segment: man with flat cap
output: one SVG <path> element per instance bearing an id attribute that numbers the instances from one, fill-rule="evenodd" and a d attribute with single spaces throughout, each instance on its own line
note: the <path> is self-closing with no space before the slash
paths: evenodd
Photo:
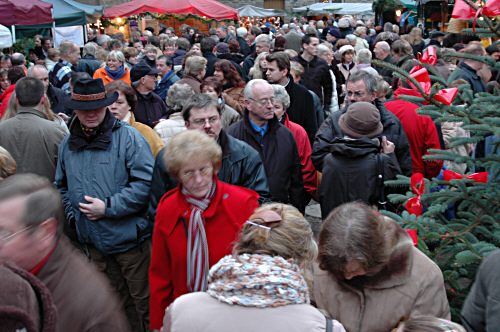
<path id="1" fill-rule="evenodd" d="M 109 279 L 119 292 L 125 307 L 132 331 L 148 331 L 148 270 L 149 266 L 152 226 L 144 216 L 151 180 L 154 161 L 148 144 L 139 132 L 114 117 L 106 107 L 117 100 L 119 94 L 107 95 L 101 79 L 82 79 L 75 82 L 71 97 L 65 106 L 74 111 L 75 116 L 69 127 L 70 133 L 61 143 L 56 173 L 55 184 L 62 195 L 67 223 L 66 233 L 76 233 L 77 241 L 88 256 Z"/>

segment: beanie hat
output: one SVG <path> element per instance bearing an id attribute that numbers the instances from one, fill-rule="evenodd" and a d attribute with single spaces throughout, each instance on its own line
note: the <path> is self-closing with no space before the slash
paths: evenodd
<path id="1" fill-rule="evenodd" d="M 383 130 L 383 126 L 380 120 L 380 114 L 378 109 L 372 104 L 368 102 L 355 102 L 349 106 L 346 112 L 339 117 L 339 125 L 343 133 L 353 138 L 359 138 L 366 136 L 369 138 L 373 138 L 381 134 Z"/>
<path id="2" fill-rule="evenodd" d="M 350 45 L 345 45 L 341 47 L 338 51 L 340 55 L 343 55 L 345 52 L 350 51 L 354 52 L 355 54 L 355 52 L 354 48 Z"/>

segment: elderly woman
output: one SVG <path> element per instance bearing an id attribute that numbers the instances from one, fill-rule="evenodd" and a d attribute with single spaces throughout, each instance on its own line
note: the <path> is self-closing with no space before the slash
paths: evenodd
<path id="1" fill-rule="evenodd" d="M 312 197 L 317 199 L 318 176 L 311 159 L 312 149 L 307 133 L 303 127 L 296 123 L 290 121 L 286 112 L 286 111 L 290 105 L 290 98 L 284 86 L 273 84 L 274 96 L 274 100 L 273 105 L 275 114 L 281 123 L 290 130 L 296 142 L 301 165 L 302 175 L 304 184 L 304 188 Z"/>
<path id="2" fill-rule="evenodd" d="M 215 63 L 214 68 L 214 75 L 223 85 L 223 95 L 225 100 L 228 105 L 235 109 L 238 113 L 243 114 L 245 107 L 245 100 L 243 90 L 244 92 L 245 83 L 240 76 L 238 72 L 232 63 L 228 60 L 220 60 Z"/>
<path id="3" fill-rule="evenodd" d="M 192 88 L 187 84 L 177 83 L 172 85 L 168 91 L 166 102 L 169 107 L 169 118 L 166 120 L 160 121 L 154 128 L 163 141 L 166 146 L 172 137 L 176 134 L 186 130 L 185 122 L 181 113 L 184 107 L 184 106 L 195 93 Z"/>
<path id="4" fill-rule="evenodd" d="M 137 102 L 137 97 L 133 88 L 122 81 L 117 80 L 106 85 L 106 93 L 112 95 L 116 90 L 119 96 L 117 100 L 112 104 L 108 108 L 113 115 L 118 119 L 129 124 L 134 128 L 138 130 L 146 140 L 150 147 L 154 158 L 163 147 L 163 142 L 155 131 L 148 126 L 139 122 L 135 121 L 134 112 Z"/>
<path id="5" fill-rule="evenodd" d="M 123 81 L 129 85 L 131 84 L 130 77 L 130 71 L 125 65 L 126 60 L 124 54 L 120 51 L 110 51 L 106 58 L 106 66 L 96 70 L 93 76 L 94 79 L 101 78 L 104 84 L 106 85 L 112 82 L 112 81 L 119 80 Z"/>
<path id="6" fill-rule="evenodd" d="M 217 173 L 221 164 L 222 150 L 215 140 L 199 130 L 188 130 L 174 136 L 167 146 L 164 161 L 169 172 L 178 182 L 178 186 L 164 195 L 158 206 L 153 237 L 152 255 L 150 269 L 150 329 L 157 329 L 161 327 L 165 309 L 178 297 L 189 292 L 205 291 L 207 286 L 208 269 L 220 259 L 231 252 L 232 244 L 236 239 L 242 226 L 258 205 L 258 194 L 248 189 L 227 184 L 218 180 Z"/>
<path id="7" fill-rule="evenodd" d="M 206 72 L 207 61 L 204 57 L 197 55 L 192 55 L 186 54 L 185 59 L 184 65 L 183 78 L 176 83 L 179 84 L 189 84 L 195 93 L 201 93 L 200 86 Z"/>
<path id="8" fill-rule="evenodd" d="M 240 120 L 240 114 L 235 110 L 231 107 L 226 104 L 224 98 L 222 94 L 223 90 L 223 86 L 221 82 L 217 78 L 213 77 L 206 77 L 201 85 L 201 92 L 211 96 L 218 101 L 218 103 L 221 109 L 221 117 L 222 127 L 225 128 L 229 127 L 232 124 Z"/>
<path id="9" fill-rule="evenodd" d="M 386 332 L 396 327 L 400 321 L 426 315 L 449 319 L 450 313 L 442 273 L 437 265 L 415 247 L 407 233 L 393 220 L 384 216 L 364 203 L 354 202 L 339 206 L 325 219 L 319 237 L 319 266 L 314 266 L 314 298 L 318 308 L 326 311 L 328 315 L 341 321 L 348 331 L 369 332 Z"/>
<path id="10" fill-rule="evenodd" d="M 345 331 L 338 322 L 327 319 L 316 309 L 309 304 L 308 288 L 300 269 L 316 257 L 317 248 L 310 225 L 298 210 L 291 206 L 279 203 L 272 203 L 257 209 L 245 224 L 233 250 L 233 254 L 224 257 L 210 270 L 208 289 L 206 293 L 196 293 L 185 295 L 177 299 L 168 309 L 165 316 L 163 332 L 201 331 L 212 332 L 238 331 L 243 332 L 257 331 L 296 332 L 325 331 L 327 324 L 335 325 L 333 331 Z"/>

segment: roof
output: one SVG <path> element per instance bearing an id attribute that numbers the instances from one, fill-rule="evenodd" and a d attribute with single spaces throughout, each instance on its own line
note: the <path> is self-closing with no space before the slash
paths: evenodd
<path id="1" fill-rule="evenodd" d="M 300 12 L 319 13 L 323 13 L 334 12 L 337 14 L 356 14 L 373 13 L 372 7 L 372 3 L 315 3 L 315 4 L 294 8 L 293 9 L 294 12 Z"/>
<path id="2" fill-rule="evenodd" d="M 238 9 L 239 14 L 240 16 L 261 17 L 282 16 L 285 14 L 281 11 L 272 9 L 266 9 L 250 5 L 246 5 L 239 8 Z"/>
<path id="3" fill-rule="evenodd" d="M 52 23 L 54 21 L 52 17 L 52 4 L 46 3 L 39 0 L 0 0 L 0 24 L 7 26 L 16 25 L 32 25 Z"/>

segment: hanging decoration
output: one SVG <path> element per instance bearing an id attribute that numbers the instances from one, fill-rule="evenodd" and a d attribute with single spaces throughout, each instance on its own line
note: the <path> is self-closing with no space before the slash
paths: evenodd
<path id="1" fill-rule="evenodd" d="M 472 180 L 477 183 L 487 183 L 488 181 L 488 173 L 486 172 L 480 172 L 467 175 L 463 175 L 459 173 L 452 171 L 448 170 L 444 170 L 443 173 L 443 177 L 445 181 L 457 180 L 466 179 Z"/>
<path id="2" fill-rule="evenodd" d="M 412 191 L 417 195 L 409 199 L 405 205 L 406 210 L 411 214 L 418 216 L 422 215 L 423 211 L 423 206 L 421 202 L 421 197 L 425 192 L 425 183 L 423 174 L 419 173 L 416 173 L 411 176 L 410 182 Z"/>

